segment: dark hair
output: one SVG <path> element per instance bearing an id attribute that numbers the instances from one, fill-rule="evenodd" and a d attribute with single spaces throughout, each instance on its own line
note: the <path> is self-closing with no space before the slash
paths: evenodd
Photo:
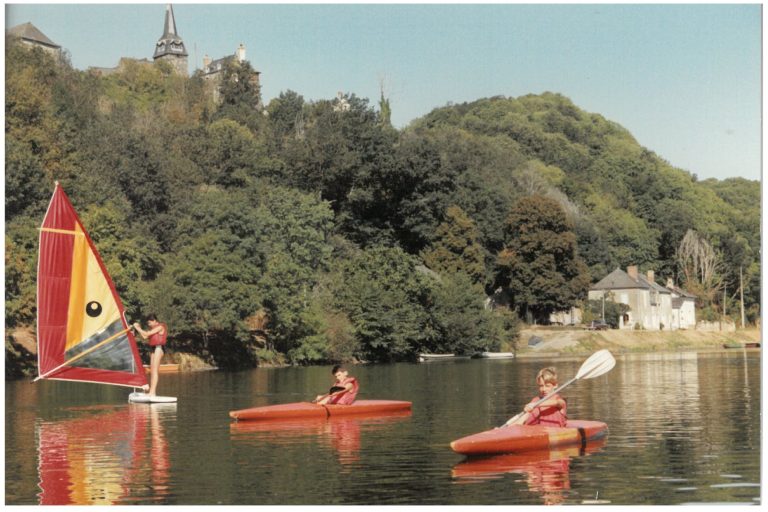
<path id="1" fill-rule="evenodd" d="M 334 375 L 340 370 L 343 370 L 343 367 L 340 365 L 335 365 L 332 369 L 331 373 Z"/>
<path id="2" fill-rule="evenodd" d="M 157 316 L 155 313 L 151 313 L 147 315 L 147 319 L 148 321 L 150 320 L 157 321 Z"/>

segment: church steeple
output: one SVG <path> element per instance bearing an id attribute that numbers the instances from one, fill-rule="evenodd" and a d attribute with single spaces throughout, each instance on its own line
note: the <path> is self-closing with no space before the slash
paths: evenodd
<path id="1" fill-rule="evenodd" d="M 187 63 L 188 54 L 185 48 L 183 41 L 177 32 L 175 20 L 171 4 L 167 4 L 165 16 L 164 32 L 160 39 L 157 41 L 153 58 L 156 60 L 161 59 L 169 61 L 176 69 L 180 73 L 186 76 L 188 72 Z"/>

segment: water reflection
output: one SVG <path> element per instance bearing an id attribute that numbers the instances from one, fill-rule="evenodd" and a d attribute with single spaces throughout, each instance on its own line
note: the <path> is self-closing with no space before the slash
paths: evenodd
<path id="1" fill-rule="evenodd" d="M 585 447 L 576 446 L 559 448 L 550 450 L 508 454 L 479 458 L 469 458 L 455 465 L 452 471 L 452 476 L 457 483 L 477 483 L 500 478 L 506 474 L 523 474 L 529 491 L 541 496 L 543 504 L 560 504 L 564 502 L 566 492 L 571 488 L 570 475 L 570 463 L 572 458 L 587 455 L 601 451 L 606 443 L 605 438 L 588 443 Z"/>
<path id="2" fill-rule="evenodd" d="M 77 417 L 55 421 L 41 421 L 37 424 L 39 489 L 38 498 L 39 505 L 88 504 L 117 504 L 138 501 L 162 501 L 169 493 L 169 476 L 170 468 L 169 453 L 162 418 L 176 415 L 176 404 L 130 405 L 71 408 L 66 411 Z"/>
<path id="3" fill-rule="evenodd" d="M 596 455 L 570 454 L 565 464 L 547 460 L 515 466 L 514 457 L 490 460 L 497 466 L 483 473 L 480 461 L 465 460 L 450 449 L 449 442 L 466 433 L 487 430 L 519 411 L 535 392 L 535 374 L 544 366 L 555 365 L 562 376 L 575 376 L 583 358 L 502 361 L 470 360 L 436 364 L 359 365 L 355 370 L 369 396 L 413 401 L 413 415 L 400 418 L 359 418 L 287 424 L 232 423 L 227 412 L 249 406 L 296 401 L 327 385 L 328 367 L 310 367 L 228 372 L 192 372 L 167 377 L 168 393 L 179 397 L 179 409 L 126 404 L 124 389 L 61 381 L 5 382 L 5 504 L 89 503 L 203 505 L 331 505 L 338 504 L 417 505 L 540 505 L 544 500 L 575 505 L 591 500 L 610 501 L 611 505 L 672 505 L 686 503 L 761 503 L 761 353 L 726 350 L 712 353 L 616 354 L 617 365 L 609 374 L 574 384 L 566 390 L 570 418 L 606 421 L 610 428 L 607 445 Z"/>
<path id="4" fill-rule="evenodd" d="M 387 428 L 411 417 L 411 410 L 386 413 L 378 413 L 370 415 L 357 415 L 348 417 L 312 418 L 234 422 L 229 425 L 233 442 L 259 444 L 266 442 L 279 445 L 287 445 L 305 442 L 309 439 L 314 439 L 331 448 L 337 455 L 340 463 L 349 464 L 359 460 L 362 432 L 371 432 Z"/>

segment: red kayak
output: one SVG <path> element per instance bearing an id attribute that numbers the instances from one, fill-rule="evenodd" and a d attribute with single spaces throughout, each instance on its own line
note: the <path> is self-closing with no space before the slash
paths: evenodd
<path id="1" fill-rule="evenodd" d="M 532 426 L 516 425 L 494 429 L 465 437 L 452 442 L 451 447 L 455 452 L 466 455 L 486 455 L 543 450 L 547 450 L 561 446 L 576 445 L 585 445 L 589 441 L 599 439 L 607 433 L 607 426 L 604 422 L 573 420 L 567 422 L 566 427 L 556 427 L 536 425 Z"/>
<path id="2" fill-rule="evenodd" d="M 401 411 L 410 411 L 412 402 L 402 401 L 380 400 L 359 400 L 350 405 L 320 405 L 308 402 L 303 402 L 257 407 L 229 412 L 230 417 L 237 420 L 259 421 L 266 420 L 298 418 L 323 418 L 364 414 L 368 415 L 378 413 L 389 413 Z"/>

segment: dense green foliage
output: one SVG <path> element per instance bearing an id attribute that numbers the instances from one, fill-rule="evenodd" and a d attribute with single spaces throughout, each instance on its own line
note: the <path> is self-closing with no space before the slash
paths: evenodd
<path id="1" fill-rule="evenodd" d="M 717 250 L 729 313 L 735 312 L 740 268 L 750 321 L 759 316 L 759 186 L 744 179 L 699 182 L 638 145 L 626 130 L 596 114 L 584 113 L 563 96 L 548 93 L 517 98 L 498 97 L 439 108 L 400 131 L 389 123 L 392 106 L 382 96 L 379 112 L 357 96 L 311 102 L 288 90 L 263 107 L 251 66 L 228 67 L 217 104 L 202 77 L 179 78 L 167 66 L 125 61 L 119 72 L 102 77 L 56 62 L 43 52 L 8 44 L 6 60 L 6 326 L 33 324 L 37 231 L 56 179 L 61 182 L 98 246 L 132 319 L 154 311 L 169 323 L 175 346 L 200 353 L 222 367 L 250 366 L 264 359 L 302 363 L 359 359 L 381 361 L 411 359 L 420 351 L 465 353 L 514 348 L 518 324 L 516 315 L 503 307 L 488 310 L 486 296 L 505 292 L 516 314 L 544 321 L 550 311 L 582 305 L 588 286 L 613 269 L 633 264 L 681 282 L 675 253 L 685 233 L 694 229 Z M 703 306 L 717 311 L 722 293 Z"/>

